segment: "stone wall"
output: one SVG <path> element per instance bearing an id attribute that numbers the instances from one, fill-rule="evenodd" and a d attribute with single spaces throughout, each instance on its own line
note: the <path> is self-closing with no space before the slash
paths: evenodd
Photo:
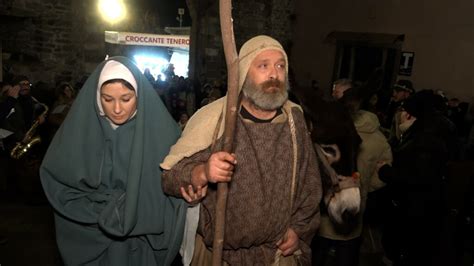
<path id="1" fill-rule="evenodd" d="M 49 0 L 37 1 L 14 1 L 12 5 L 8 7 L 2 6 L 2 19 L 4 19 L 5 32 L 2 32 L 3 53 L 5 56 L 3 63 L 7 71 L 5 79 L 14 74 L 23 74 L 28 75 L 33 82 L 41 81 L 49 84 L 53 84 L 60 80 L 66 80 L 71 81 L 71 77 L 81 69 L 74 65 L 77 61 L 77 56 L 78 47 L 73 38 L 73 14 L 70 1 L 55 1 Z"/>
<path id="2" fill-rule="evenodd" d="M 233 9 L 234 31 L 237 48 L 238 51 L 245 41 L 254 36 L 263 34 L 272 36 L 281 42 L 286 49 L 291 45 L 291 20 L 293 12 L 293 7 L 292 0 L 244 0 L 242 1 L 234 1 Z M 201 4 L 196 6 L 197 9 L 198 19 L 193 21 L 193 27 L 197 27 L 197 36 L 196 40 L 191 40 L 196 42 L 196 59 L 193 76 L 198 77 L 206 77 L 208 81 L 216 79 L 226 79 L 226 68 L 220 28 L 218 8 L 218 1 L 200 1 Z"/>
<path id="3" fill-rule="evenodd" d="M 33 83 L 41 81 L 53 87 L 63 80 L 74 84 L 86 78 L 99 62 L 103 60 L 105 55 L 127 54 L 134 47 L 123 47 L 104 43 L 104 30 L 162 33 L 157 14 L 144 10 L 139 10 L 136 6 L 131 10 L 127 21 L 118 25 L 108 25 L 100 18 L 96 8 L 97 0 L 74 1 L 70 0 L 5 0 L 0 3 L 0 17 L 2 25 L 0 36 L 2 44 L 4 79 L 8 79 L 13 74 L 27 74 Z M 261 34 L 271 35 L 280 41 L 287 49 L 291 44 L 291 26 L 290 19 L 293 13 L 293 0 L 235 0 L 233 12 L 235 37 L 238 49 L 250 37 Z M 226 73 L 225 59 L 222 45 L 218 9 L 218 1 L 203 0 L 194 2 L 198 17 L 192 21 L 197 32 L 195 42 L 194 66 L 192 76 L 204 75 L 209 79 L 225 79 Z"/>
<path id="4" fill-rule="evenodd" d="M 122 47 L 106 44 L 104 40 L 104 31 L 108 30 L 123 31 L 131 31 L 155 33 L 164 33 L 160 29 L 157 15 L 140 9 L 136 7 L 129 11 L 127 20 L 119 25 L 109 25 L 101 19 L 96 9 L 97 1 L 93 0 L 74 1 L 70 0 L 9 0 L 0 2 L 0 21 L 2 25 L 0 32 L 0 39 L 2 43 L 3 66 L 4 80 L 8 80 L 13 74 L 23 74 L 28 76 L 34 84 L 40 82 L 51 89 L 63 81 L 69 82 L 73 85 L 84 80 L 104 58 L 106 54 L 113 55 L 126 53 L 133 47 Z"/>

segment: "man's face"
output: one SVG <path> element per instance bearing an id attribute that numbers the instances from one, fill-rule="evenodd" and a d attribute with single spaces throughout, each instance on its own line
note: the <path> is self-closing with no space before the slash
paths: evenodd
<path id="1" fill-rule="evenodd" d="M 398 102 L 402 101 L 409 97 L 409 92 L 402 90 L 393 90 L 392 99 L 393 101 Z"/>
<path id="2" fill-rule="evenodd" d="M 284 104 L 288 97 L 288 91 L 289 86 L 286 71 L 286 61 L 284 56 L 279 50 L 266 50 L 257 55 L 250 65 L 246 79 L 243 85 L 243 93 L 255 106 L 263 110 L 270 111 L 276 110 Z"/>
<path id="3" fill-rule="evenodd" d="M 26 96 L 30 94 L 31 86 L 30 82 L 28 80 L 25 80 L 21 81 L 17 84 L 21 87 L 20 88 L 19 94 L 23 96 Z"/>
<path id="4" fill-rule="evenodd" d="M 351 88 L 351 86 L 347 84 L 346 85 L 340 84 L 335 84 L 334 86 L 333 84 L 332 94 L 333 98 L 337 100 L 338 100 L 343 97 L 345 91 Z"/>

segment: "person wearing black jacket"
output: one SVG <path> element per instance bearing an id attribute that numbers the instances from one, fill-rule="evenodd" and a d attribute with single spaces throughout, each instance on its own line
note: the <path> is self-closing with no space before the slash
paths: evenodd
<path id="1" fill-rule="evenodd" d="M 439 243 L 439 229 L 441 225 L 443 186 L 445 168 L 450 156 L 454 129 L 452 124 L 436 109 L 437 105 L 436 95 L 430 90 L 424 90 L 417 93 L 403 102 L 402 107 L 400 127 L 402 132 L 400 140 L 392 147 L 393 157 L 393 166 L 379 162 L 379 178 L 387 183 L 391 198 L 391 204 L 383 238 L 384 247 L 387 257 L 393 260 L 396 265 L 436 265 L 433 256 Z"/>

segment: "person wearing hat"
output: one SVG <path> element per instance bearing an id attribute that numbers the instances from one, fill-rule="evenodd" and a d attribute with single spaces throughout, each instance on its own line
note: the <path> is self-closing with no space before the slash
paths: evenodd
<path id="1" fill-rule="evenodd" d="M 382 240 L 387 257 L 402 265 L 436 265 L 432 254 L 436 253 L 440 229 L 443 181 L 447 163 L 450 158 L 450 139 L 454 136 L 449 121 L 437 111 L 437 96 L 430 90 L 422 90 L 404 101 L 401 106 L 400 119 L 401 139 L 392 147 L 393 157 L 393 162 L 391 166 L 382 161 L 378 163 L 378 177 L 386 183 L 389 190 L 392 204 L 386 224 Z"/>
<path id="2" fill-rule="evenodd" d="M 413 88 L 412 82 L 408 80 L 400 80 L 392 87 L 392 96 L 389 104 L 387 108 L 386 115 L 382 126 L 389 129 L 392 125 L 393 120 L 398 108 L 401 104 L 403 100 L 407 99 L 409 96 L 415 92 Z"/>
<path id="3" fill-rule="evenodd" d="M 393 87 L 393 91 L 392 100 L 400 103 L 411 95 L 415 93 L 412 82 L 409 80 L 399 80 Z"/>
<path id="4" fill-rule="evenodd" d="M 223 118 L 226 102 L 225 96 L 202 108 L 190 118 L 181 137 L 160 166 L 164 169 L 163 188 L 165 192 L 175 196 L 182 196 L 189 202 L 200 202 L 194 214 L 190 215 L 188 210 L 188 230 L 183 241 L 183 257 L 185 265 L 211 265 L 216 207 L 216 182 L 229 182 L 226 217 L 226 225 L 223 248 L 223 260 L 228 265 L 311 265 L 310 243 L 319 223 L 319 204 L 322 194 L 320 177 L 316 157 L 301 108 L 288 100 L 288 58 L 280 43 L 269 36 L 260 35 L 249 40 L 241 47 L 239 55 L 239 88 L 241 98 L 235 132 L 234 153 L 218 152 L 223 143 L 222 135 L 224 126 Z M 196 193 L 187 194 L 193 187 Z"/>
<path id="5" fill-rule="evenodd" d="M 131 61 L 123 57 L 112 57 L 99 65 L 85 83 L 49 147 L 40 169 L 41 180 L 45 193 L 55 212 L 56 237 L 61 257 L 66 265 L 170 265 L 178 252 L 183 233 L 186 210 L 186 204 L 183 200 L 166 196 L 161 189 L 161 171 L 158 165 L 180 134 L 180 130 L 145 77 Z"/>
<path id="6" fill-rule="evenodd" d="M 385 128 L 390 132 L 388 138 L 390 143 L 396 142 L 400 136 L 400 131 L 398 127 L 400 117 L 399 108 L 402 102 L 415 93 L 411 80 L 399 80 L 393 87 L 393 91 L 391 99 L 387 109 L 385 117 L 381 126 Z"/>

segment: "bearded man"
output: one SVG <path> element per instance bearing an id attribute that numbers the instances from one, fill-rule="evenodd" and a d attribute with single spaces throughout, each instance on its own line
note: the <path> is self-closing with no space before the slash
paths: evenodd
<path id="1" fill-rule="evenodd" d="M 239 88 L 241 96 L 240 108 L 235 131 L 234 153 L 221 152 L 224 115 L 226 96 L 202 108 L 190 119 L 181 137 L 160 166 L 165 170 L 162 186 L 164 191 L 174 196 L 181 196 L 190 203 L 200 202 L 197 216 L 189 215 L 187 220 L 196 220 L 197 234 L 193 229 L 192 222 L 188 223 L 183 243 L 190 250 L 194 249 L 194 256 L 184 250 L 184 265 L 192 260 L 191 265 L 211 265 L 216 209 L 216 182 L 229 182 L 223 253 L 223 260 L 228 265 L 311 265 L 310 242 L 319 225 L 319 204 L 322 193 L 320 176 L 315 153 L 305 123 L 301 108 L 288 100 L 288 61 L 286 53 L 279 42 L 268 36 L 257 36 L 247 41 L 242 47 L 239 54 Z"/>

